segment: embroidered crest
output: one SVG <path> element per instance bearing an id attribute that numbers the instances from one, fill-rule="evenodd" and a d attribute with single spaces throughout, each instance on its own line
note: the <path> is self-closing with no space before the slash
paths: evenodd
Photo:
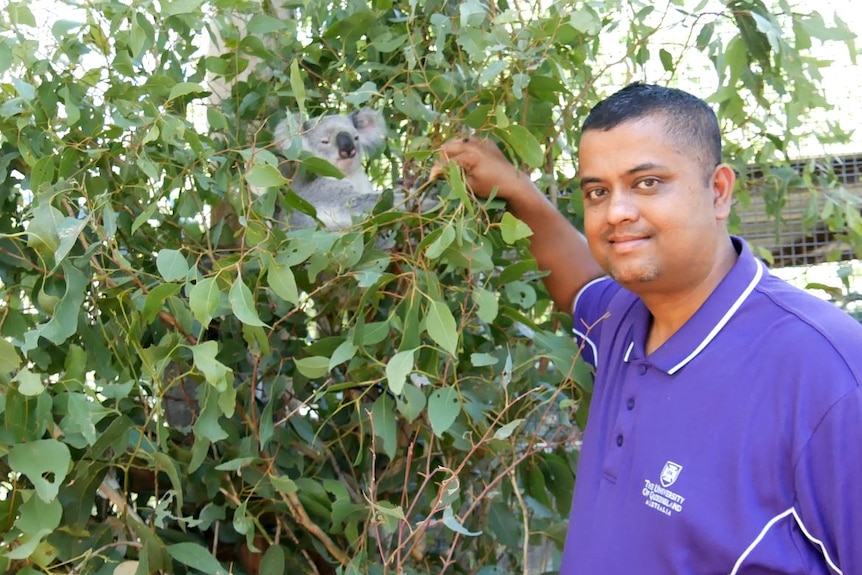
<path id="1" fill-rule="evenodd" d="M 663 487 L 667 488 L 675 483 L 682 469 L 682 466 L 671 461 L 667 461 L 662 470 L 660 477 L 660 482 Z"/>

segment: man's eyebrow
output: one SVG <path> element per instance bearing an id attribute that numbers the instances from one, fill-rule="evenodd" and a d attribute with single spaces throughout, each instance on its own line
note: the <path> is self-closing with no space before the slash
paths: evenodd
<path id="1" fill-rule="evenodd" d="M 666 169 L 666 166 L 653 162 L 645 162 L 628 169 L 625 173 L 625 175 L 630 176 L 646 171 L 660 170 L 661 171 Z M 580 178 L 580 186 L 582 189 L 585 185 L 602 182 L 601 178 L 588 176 Z"/>

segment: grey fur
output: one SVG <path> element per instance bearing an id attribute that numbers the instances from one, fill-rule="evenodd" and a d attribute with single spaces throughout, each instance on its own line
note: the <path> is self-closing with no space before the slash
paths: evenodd
<path id="1" fill-rule="evenodd" d="M 328 115 L 309 120 L 303 121 L 296 115 L 289 116 L 279 123 L 274 132 L 275 146 L 283 152 L 288 152 L 298 137 L 303 149 L 311 155 L 325 160 L 343 172 L 345 178 L 296 174 L 292 177 L 291 187 L 295 193 L 315 207 L 318 218 L 327 229 L 341 229 L 352 225 L 354 217 L 369 213 L 380 199 L 380 193 L 374 189 L 363 167 L 364 159 L 379 150 L 385 142 L 386 132 L 383 117 L 379 112 L 369 108 L 363 108 L 348 115 Z M 315 220 L 295 209 L 289 219 L 290 226 L 308 227 L 316 225 Z"/>

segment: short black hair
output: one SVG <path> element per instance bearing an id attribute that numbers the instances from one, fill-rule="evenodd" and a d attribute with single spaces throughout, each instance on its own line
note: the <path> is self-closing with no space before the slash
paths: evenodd
<path id="1" fill-rule="evenodd" d="M 658 85 L 636 82 L 628 85 L 600 102 L 592 108 L 582 126 L 582 133 L 592 130 L 608 131 L 625 122 L 651 116 L 663 116 L 668 136 L 678 144 L 680 148 L 696 151 L 706 169 L 711 170 L 722 162 L 722 150 L 721 133 L 715 112 L 705 101 L 683 90 Z"/>

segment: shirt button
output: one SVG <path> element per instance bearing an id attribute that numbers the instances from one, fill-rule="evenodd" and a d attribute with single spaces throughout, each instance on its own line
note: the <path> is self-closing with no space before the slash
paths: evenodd
<path id="1" fill-rule="evenodd" d="M 645 364 L 640 364 L 638 367 L 638 371 L 640 375 L 642 375 L 646 374 L 647 370 L 647 365 Z"/>
<path id="2" fill-rule="evenodd" d="M 629 411 L 633 410 L 635 405 L 635 399 L 630 397 L 627 401 L 626 406 Z"/>
<path id="3" fill-rule="evenodd" d="M 624 439 L 622 434 L 621 434 L 616 437 L 616 444 L 621 447 L 623 444 Z"/>

